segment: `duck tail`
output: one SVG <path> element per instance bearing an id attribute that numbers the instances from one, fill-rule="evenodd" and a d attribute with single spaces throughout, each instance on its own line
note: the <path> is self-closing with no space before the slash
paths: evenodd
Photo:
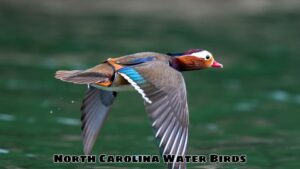
<path id="1" fill-rule="evenodd" d="M 103 74 L 102 73 L 85 71 L 77 70 L 73 70 L 69 71 L 65 70 L 60 70 L 56 72 L 55 77 L 57 79 L 67 82 L 78 84 L 89 84 L 93 83 L 104 82 L 109 81 L 109 78 Z"/>
<path id="2" fill-rule="evenodd" d="M 71 76 L 73 76 L 83 71 L 77 70 L 70 70 L 72 71 L 64 70 L 60 70 L 55 73 L 55 78 L 61 80 L 65 79 Z"/>
<path id="3" fill-rule="evenodd" d="M 55 78 L 63 81 L 71 82 L 73 81 L 71 81 L 73 77 L 74 77 L 82 72 L 81 70 L 70 70 L 72 71 L 64 70 L 60 70 L 55 73 Z"/>

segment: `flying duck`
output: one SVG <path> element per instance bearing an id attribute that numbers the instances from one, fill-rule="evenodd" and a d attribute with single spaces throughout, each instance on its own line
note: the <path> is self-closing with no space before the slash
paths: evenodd
<path id="1" fill-rule="evenodd" d="M 186 88 L 184 79 L 180 71 L 200 70 L 207 68 L 221 68 L 224 66 L 215 60 L 210 52 L 200 49 L 191 49 L 181 53 L 169 53 L 165 54 L 152 52 L 142 52 L 123 56 L 116 58 L 109 58 L 104 62 L 96 66 L 86 70 L 73 70 L 69 71 L 63 70 L 57 71 L 55 77 L 63 81 L 78 84 L 84 84 L 88 85 L 88 90 L 82 103 L 81 110 L 82 114 L 81 119 L 82 123 L 84 154 L 90 154 L 99 132 L 102 127 L 105 120 L 117 94 L 118 91 L 131 90 L 137 91 L 142 96 L 147 113 L 151 120 L 160 151 L 162 155 L 169 155 L 182 156 L 186 155 L 187 150 L 188 134 L 189 117 Z M 186 169 L 186 162 L 179 163 L 168 163 L 168 169 Z"/>

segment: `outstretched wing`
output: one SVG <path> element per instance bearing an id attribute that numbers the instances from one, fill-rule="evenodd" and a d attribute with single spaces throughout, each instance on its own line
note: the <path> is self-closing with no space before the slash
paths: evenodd
<path id="1" fill-rule="evenodd" d="M 83 133 L 82 132 L 84 149 L 84 154 L 90 154 L 94 144 L 96 140 L 100 130 L 107 116 L 116 95 L 116 93 L 114 92 L 102 90 L 98 89 L 94 87 L 90 87 L 87 92 L 85 97 L 82 103 L 81 109 L 82 113 L 81 119 L 82 123 L 82 127 Z"/>
<path id="2" fill-rule="evenodd" d="M 184 156 L 186 153 L 188 138 L 188 127 L 189 123 L 187 99 L 185 84 L 183 77 L 180 72 L 177 71 L 164 62 L 154 61 L 124 69 L 120 69 L 120 74 L 132 84 L 144 97 L 146 110 L 152 121 L 152 126 L 155 131 L 155 136 L 159 143 L 159 148 L 163 156 L 166 155 Z M 177 169 L 181 168 L 182 169 L 186 168 L 186 163 L 169 163 L 167 168 Z"/>

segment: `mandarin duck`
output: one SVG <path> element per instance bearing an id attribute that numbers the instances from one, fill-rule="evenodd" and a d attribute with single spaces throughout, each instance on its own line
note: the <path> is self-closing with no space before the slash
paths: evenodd
<path id="1" fill-rule="evenodd" d="M 67 71 L 63 70 L 57 71 L 55 77 L 63 81 L 78 84 L 88 84 L 88 90 L 82 103 L 81 110 L 82 114 L 81 119 L 82 123 L 84 154 L 90 154 L 99 132 L 102 127 L 118 91 L 131 90 L 137 91 L 142 96 L 146 110 L 151 120 L 155 136 L 158 142 L 159 149 L 162 155 L 169 155 L 182 156 L 186 155 L 187 150 L 189 117 L 186 88 L 184 79 L 180 71 L 200 70 L 207 68 L 221 68 L 224 66 L 215 60 L 210 52 L 200 49 L 191 49 L 181 53 L 170 53 L 164 54 L 152 52 L 142 52 L 123 56 L 116 58 L 109 58 L 104 62 L 96 66 L 86 70 L 77 70 Z M 179 163 L 173 162 L 167 164 L 168 168 L 177 169 L 183 169 L 187 167 L 185 162 Z"/>

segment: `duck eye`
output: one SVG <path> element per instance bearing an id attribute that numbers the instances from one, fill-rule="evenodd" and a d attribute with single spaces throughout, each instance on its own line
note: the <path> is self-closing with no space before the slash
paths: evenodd
<path id="1" fill-rule="evenodd" d="M 210 59 L 210 56 L 208 54 L 205 58 L 206 60 Z"/>

